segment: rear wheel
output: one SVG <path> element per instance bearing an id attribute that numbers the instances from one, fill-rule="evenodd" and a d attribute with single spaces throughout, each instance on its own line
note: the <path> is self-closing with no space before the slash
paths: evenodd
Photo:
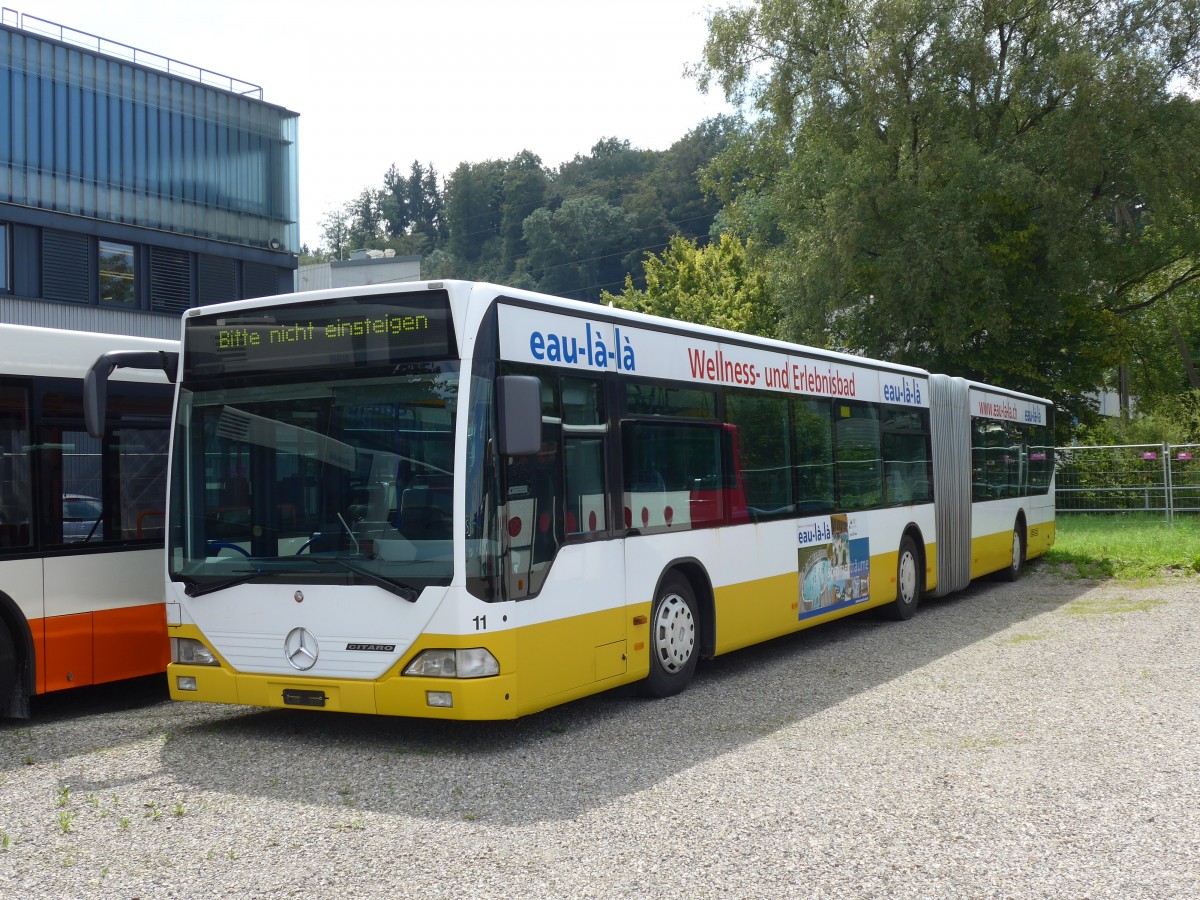
<path id="1" fill-rule="evenodd" d="M 655 598 L 651 614 L 649 643 L 651 656 L 649 674 L 640 686 L 640 694 L 652 697 L 667 697 L 681 692 L 691 680 L 695 670 L 699 654 L 697 627 L 698 616 L 696 603 L 691 585 L 680 573 L 672 572 L 663 581 Z"/>
<path id="2" fill-rule="evenodd" d="M 908 620 L 915 614 L 921 591 L 921 581 L 917 546 L 910 536 L 906 535 L 901 540 L 898 556 L 896 586 L 898 595 L 891 604 L 882 608 L 887 617 L 896 620 Z"/>
<path id="3" fill-rule="evenodd" d="M 1013 530 L 1010 560 L 1008 567 L 998 574 L 1004 581 L 1016 582 L 1021 576 L 1025 559 L 1025 542 L 1023 530 L 1019 522 Z"/>

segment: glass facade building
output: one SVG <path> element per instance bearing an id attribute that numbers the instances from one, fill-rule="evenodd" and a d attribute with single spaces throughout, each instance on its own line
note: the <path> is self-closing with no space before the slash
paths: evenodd
<path id="1" fill-rule="evenodd" d="M 144 315 L 169 314 L 176 320 L 183 309 L 204 303 L 291 291 L 299 246 L 297 143 L 298 114 L 250 96 L 57 40 L 5 21 L 0 27 L 0 314 L 7 298 L 83 305 Z"/>

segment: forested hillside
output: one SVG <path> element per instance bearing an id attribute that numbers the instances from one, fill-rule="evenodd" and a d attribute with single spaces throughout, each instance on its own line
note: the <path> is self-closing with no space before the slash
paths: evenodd
<path id="1" fill-rule="evenodd" d="M 381 187 L 369 188 L 323 221 L 324 252 L 341 259 L 355 248 L 395 249 L 398 254 L 423 256 L 423 275 L 492 281 L 580 299 L 598 300 L 602 290 L 620 291 L 628 274 L 641 285 L 644 256 L 662 251 L 674 235 L 706 242 L 721 203 L 702 192 L 697 173 L 729 145 L 737 123 L 720 119 L 702 123 L 665 151 L 641 150 L 618 138 L 608 138 L 556 168 L 547 167 L 539 157 L 527 150 L 510 159 L 460 164 L 443 179 L 432 168 L 413 161 L 407 176 L 393 166 L 383 177 Z"/>

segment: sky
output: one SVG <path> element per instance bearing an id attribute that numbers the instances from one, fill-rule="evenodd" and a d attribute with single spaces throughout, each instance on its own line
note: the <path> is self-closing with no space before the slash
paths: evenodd
<path id="1" fill-rule="evenodd" d="M 406 175 L 414 159 L 433 166 L 443 179 L 460 163 L 506 159 L 527 148 L 551 168 L 589 151 L 600 138 L 615 137 L 642 149 L 664 150 L 704 119 L 732 111 L 717 88 L 705 95 L 683 70 L 701 59 L 710 7 L 729 4 L 704 0 L 508 0 L 504 3 L 467 0 L 333 2 L 226 0 L 181 3 L 174 0 L 6 0 L 5 5 L 19 13 L 99 36 L 262 87 L 263 100 L 299 113 L 300 240 L 312 249 L 322 242 L 320 220 L 367 188 L 379 188 L 393 162 Z"/>

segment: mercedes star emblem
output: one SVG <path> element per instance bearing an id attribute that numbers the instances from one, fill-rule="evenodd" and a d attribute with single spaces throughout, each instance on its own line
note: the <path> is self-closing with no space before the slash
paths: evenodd
<path id="1" fill-rule="evenodd" d="M 304 671 L 312 668 L 316 663 L 319 653 L 318 643 L 312 634 L 306 629 L 302 627 L 298 627 L 291 630 L 286 637 L 284 646 L 285 656 L 290 664 L 297 670 Z"/>

